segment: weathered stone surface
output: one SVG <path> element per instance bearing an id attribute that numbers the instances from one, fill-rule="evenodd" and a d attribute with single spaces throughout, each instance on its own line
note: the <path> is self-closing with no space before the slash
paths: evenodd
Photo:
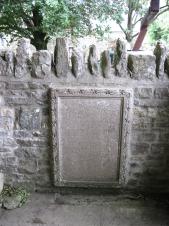
<path id="1" fill-rule="evenodd" d="M 0 97 L 0 106 L 4 106 L 5 104 L 4 98 L 1 96 Z"/>
<path id="2" fill-rule="evenodd" d="M 153 54 L 146 52 L 141 52 L 139 51 L 137 52 L 132 51 L 128 53 L 128 70 L 130 74 L 131 78 L 133 78 L 139 80 L 143 79 L 148 80 L 153 80 L 155 77 L 155 67 L 156 69 L 155 57 Z"/>
<path id="3" fill-rule="evenodd" d="M 9 50 L 10 51 L 6 51 L 5 55 L 6 63 L 7 61 L 6 65 L 7 64 L 6 68 L 6 72 L 7 76 L 14 76 L 14 53 L 13 52 Z"/>
<path id="4" fill-rule="evenodd" d="M 88 66 L 89 72 L 93 75 L 97 76 L 99 72 L 98 57 L 97 59 L 96 47 L 97 46 L 94 45 L 90 46 L 88 60 Z"/>
<path id="5" fill-rule="evenodd" d="M 5 179 L 6 183 L 24 183 L 31 189 L 51 187 L 51 180 L 50 175 L 52 149 L 50 146 L 50 132 L 53 125 L 57 128 L 56 124 L 52 124 L 50 118 L 51 111 L 48 91 L 49 87 L 57 87 L 64 86 L 66 91 L 61 95 L 75 95 L 73 86 L 79 87 L 81 97 L 73 98 L 60 97 L 58 101 L 58 106 L 54 112 L 59 114 L 58 122 L 62 124 L 64 128 L 58 129 L 63 139 L 59 140 L 55 147 L 56 149 L 58 143 L 62 148 L 67 143 L 67 152 L 61 149 L 57 152 L 63 156 L 63 166 L 59 160 L 55 166 L 55 181 L 56 183 L 58 173 L 57 168 L 59 164 L 69 171 L 70 162 L 79 163 L 79 168 L 75 173 L 81 180 L 89 175 L 88 171 L 99 168 L 95 174 L 98 178 L 105 169 L 110 169 L 109 164 L 110 160 L 115 161 L 110 157 L 117 147 L 117 143 L 109 149 L 109 145 L 105 145 L 111 135 L 110 141 L 115 143 L 114 134 L 120 137 L 123 135 L 121 126 L 113 127 L 111 122 L 118 122 L 117 118 L 124 118 L 124 123 L 128 123 L 126 134 L 130 125 L 132 126 L 131 141 L 129 151 L 129 156 L 126 157 L 128 177 L 127 178 L 128 184 L 134 188 L 137 186 L 142 186 L 147 190 L 147 184 L 150 183 L 153 189 L 157 186 L 161 186 L 161 192 L 169 189 L 169 174 L 168 170 L 169 164 L 169 106 L 169 81 L 167 77 L 161 76 L 159 80 L 155 76 L 156 58 L 154 54 L 141 51 L 137 52 L 128 52 L 130 59 L 128 66 L 131 76 L 123 78 L 119 73 L 124 73 L 125 69 L 119 61 L 116 70 L 122 78 L 114 77 L 109 73 L 109 59 L 108 52 L 104 50 L 105 56 L 101 60 L 101 69 L 98 60 L 95 61 L 96 65 L 95 75 L 101 72 L 104 77 L 108 76 L 112 79 L 99 79 L 94 76 L 88 76 L 88 72 L 82 72 L 80 53 L 78 51 L 74 56 L 74 76 L 78 79 L 73 79 L 71 75 L 64 79 L 54 76 L 50 69 L 50 58 L 47 51 L 36 52 L 32 58 L 32 64 L 35 72 L 33 76 L 18 78 L 12 77 L 13 59 L 13 53 L 8 50 L 1 52 L 0 60 L 3 66 L 0 72 L 5 76 L 0 76 L 0 172 L 5 172 Z M 91 86 L 105 87 L 105 95 L 113 95 L 107 87 L 118 87 L 120 95 L 128 88 L 134 90 L 134 101 L 131 97 L 131 105 L 123 109 L 123 103 L 125 103 L 125 99 L 115 96 L 109 99 L 100 100 L 101 93 L 100 89 L 92 88 L 87 97 L 83 96 Z M 20 70 L 21 74 L 26 75 L 24 71 L 28 65 L 26 59 L 29 59 L 29 52 L 26 47 L 20 56 L 23 68 Z M 126 115 L 130 107 L 133 114 L 132 122 L 129 123 Z M 84 152 L 78 147 L 88 145 Z M 66 174 L 62 168 L 63 176 L 68 176 L 71 180 L 71 175 Z M 98 145 L 101 141 L 105 141 L 103 148 Z M 64 62 L 65 58 L 60 55 L 60 62 Z M 86 134 L 85 131 L 89 131 L 94 129 L 93 133 Z M 74 161 L 68 161 L 69 153 Z M 67 141 L 63 134 L 64 130 L 68 137 Z M 85 103 L 90 99 L 90 107 Z M 103 129 L 106 124 L 110 130 Z M 165 60 L 165 70 L 167 73 L 167 66 Z M 68 50 L 66 53 L 68 66 Z M 75 143 L 81 138 L 79 145 Z M 96 145 L 90 146 L 96 140 Z M 84 170 L 88 163 L 90 167 Z M 103 65 L 104 59 L 108 64 Z M 87 75 L 80 79 L 82 74 Z M 55 98 L 50 101 L 55 103 Z M 45 64 L 45 70 L 41 67 Z M 107 118 L 101 115 L 109 115 Z M 110 172 L 103 174 L 107 176 Z M 46 64 L 49 69 L 46 71 Z M 44 79 L 34 79 L 39 77 Z M 102 100 L 104 104 L 100 106 Z M 65 64 L 62 66 L 64 71 Z M 126 109 L 124 114 L 121 113 Z M 83 132 L 86 136 L 82 136 Z M 76 162 L 75 158 L 79 158 Z M 108 106 L 110 102 L 110 109 Z"/>
<path id="6" fill-rule="evenodd" d="M 4 52 L 1 52 L 0 55 L 0 76 L 6 76 L 6 69 L 7 67 L 5 59 Z"/>
<path id="7" fill-rule="evenodd" d="M 156 58 L 156 76 L 159 77 L 159 78 L 164 76 L 164 66 L 166 58 L 167 53 L 167 49 L 162 43 L 158 42 L 154 50 L 154 54 Z"/>
<path id="8" fill-rule="evenodd" d="M 69 58 L 67 46 L 66 40 L 63 38 L 57 38 L 56 40 L 56 44 L 54 54 L 54 62 L 55 70 L 57 77 L 66 77 L 69 71 Z"/>
<path id="9" fill-rule="evenodd" d="M 10 210 L 20 207 L 21 201 L 22 201 L 22 197 L 19 195 L 11 195 L 13 196 L 6 197 L 3 201 L 3 208 Z"/>
<path id="10" fill-rule="evenodd" d="M 18 41 L 18 46 L 16 51 L 15 64 L 15 76 L 16 78 L 20 78 L 24 77 L 28 75 L 30 75 L 30 44 L 30 40 L 28 39 L 23 38 Z"/>
<path id="11" fill-rule="evenodd" d="M 113 67 L 114 65 L 116 75 L 120 77 L 126 77 L 127 75 L 127 56 L 126 43 L 123 41 L 119 39 L 118 39 L 116 43 L 116 46 L 114 54 Z"/>
<path id="12" fill-rule="evenodd" d="M 6 51 L 0 52 L 0 76 L 13 76 L 14 74 L 14 53 L 11 51 L 10 50 Z"/>
<path id="13" fill-rule="evenodd" d="M 51 72 L 51 54 L 46 50 L 41 50 L 39 51 L 34 53 L 32 57 L 32 77 L 39 78 L 43 78 L 49 76 Z"/>
<path id="14" fill-rule="evenodd" d="M 137 98 L 144 99 L 152 98 L 153 94 L 153 89 L 151 88 L 135 88 L 134 92 L 134 96 Z"/>
<path id="15" fill-rule="evenodd" d="M 79 51 L 75 49 L 74 49 L 72 53 L 71 59 L 72 65 L 72 71 L 73 75 L 77 78 L 81 77 L 84 73 L 85 67 L 85 63 L 83 54 Z"/>
<path id="16" fill-rule="evenodd" d="M 14 109 L 12 109 L 8 107 L 2 106 L 0 109 L 0 130 L 9 131 L 13 130 L 14 124 Z"/>
<path id="17" fill-rule="evenodd" d="M 129 131 L 129 127 L 127 126 L 130 120 L 129 111 L 131 93 L 127 90 L 97 89 L 77 89 L 67 89 L 53 90 L 52 102 L 53 126 L 53 141 L 55 165 L 55 182 L 58 183 L 64 184 L 64 182 L 73 183 L 78 183 L 81 187 L 83 183 L 87 184 L 91 183 L 97 185 L 98 183 L 102 184 L 106 183 L 110 184 L 114 182 L 119 183 L 119 179 L 124 184 L 123 177 L 126 173 L 125 169 L 124 152 L 127 154 L 127 138 Z M 122 124 L 123 124 L 123 137 L 119 136 L 119 131 Z M 121 108 L 122 104 L 124 110 L 123 114 L 124 118 L 121 118 Z M 57 157 L 59 155 L 63 162 L 59 164 Z M 119 144 L 121 148 L 121 155 L 119 155 Z M 127 104 L 123 105 L 123 97 L 125 100 Z M 119 169 L 118 161 L 122 162 Z M 59 166 L 60 175 L 57 174 Z M 59 133 L 59 137 L 55 135 Z M 58 144 L 58 138 L 59 140 L 59 147 Z M 56 112 L 56 106 L 58 110 Z"/>
<path id="18" fill-rule="evenodd" d="M 41 113 L 39 108 L 31 109 L 26 109 L 22 108 L 20 115 L 20 121 L 19 119 L 21 129 L 33 130 L 37 130 L 41 128 Z"/>
<path id="19" fill-rule="evenodd" d="M 165 73 L 169 76 L 169 57 L 168 52 L 164 63 L 164 69 Z"/>
<path id="20" fill-rule="evenodd" d="M 131 147 L 132 154 L 137 155 L 143 155 L 147 153 L 148 153 L 148 152 L 150 148 L 149 144 L 145 143 L 139 143 L 135 144 L 132 144 Z"/>
<path id="21" fill-rule="evenodd" d="M 154 92 L 154 93 L 155 98 L 159 99 L 158 98 L 160 99 L 169 98 L 169 88 L 167 87 L 163 88 L 156 88 Z"/>
<path id="22" fill-rule="evenodd" d="M 4 182 L 4 174 L 0 172 L 0 195 L 2 191 L 3 190 Z"/>
<path id="23" fill-rule="evenodd" d="M 110 54 L 108 50 L 105 50 L 101 55 L 101 69 L 103 77 L 108 78 L 109 78 L 110 74 L 111 66 L 111 61 Z"/>

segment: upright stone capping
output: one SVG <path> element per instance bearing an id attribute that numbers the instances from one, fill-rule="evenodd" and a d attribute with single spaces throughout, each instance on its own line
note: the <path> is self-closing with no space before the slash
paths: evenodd
<path id="1" fill-rule="evenodd" d="M 28 75 L 30 75 L 30 44 L 30 40 L 25 38 L 23 38 L 18 41 L 18 46 L 16 50 L 15 65 L 15 76 L 16 78 L 20 78 L 24 77 Z"/>
<path id="2" fill-rule="evenodd" d="M 137 51 L 131 51 L 129 52 L 128 53 L 128 61 L 127 63 L 128 71 L 130 74 L 131 78 L 138 80 L 153 80 L 155 77 L 155 67 L 156 69 L 155 57 L 151 52 Z"/>
<path id="3" fill-rule="evenodd" d="M 169 76 L 169 53 L 168 53 L 165 60 L 164 65 L 164 69 L 165 73 Z"/>
<path id="4" fill-rule="evenodd" d="M 5 58 L 7 63 L 6 72 L 7 75 L 12 77 L 13 75 L 14 77 L 14 62 L 15 56 L 13 51 L 9 50 L 7 50 L 5 54 Z"/>
<path id="5" fill-rule="evenodd" d="M 111 65 L 111 61 L 110 54 L 108 50 L 106 50 L 102 52 L 101 57 L 101 68 L 102 74 L 104 78 L 109 78 L 110 76 Z"/>
<path id="6" fill-rule="evenodd" d="M 37 78 L 42 79 L 48 76 L 51 72 L 51 54 L 46 50 L 41 50 L 39 51 L 38 51 L 34 53 L 33 52 L 32 61 L 32 77 L 33 77 Z"/>
<path id="7" fill-rule="evenodd" d="M 167 49 L 161 42 L 157 42 L 157 44 L 154 50 L 154 54 L 156 58 L 156 76 L 159 78 L 164 77 L 164 66 L 166 58 L 167 53 Z"/>
<path id="8" fill-rule="evenodd" d="M 126 43 L 120 39 L 118 39 L 116 43 L 116 46 L 114 56 L 113 65 L 115 69 L 115 72 L 116 76 L 122 77 L 126 77 L 127 75 L 127 54 Z"/>
<path id="9" fill-rule="evenodd" d="M 99 72 L 98 58 L 97 55 L 96 47 L 95 45 L 91 45 L 89 50 L 88 63 L 88 68 L 91 75 L 97 76 Z"/>
<path id="10" fill-rule="evenodd" d="M 0 76 L 14 76 L 14 55 L 13 51 L 9 50 L 5 51 L 0 52 Z"/>
<path id="11" fill-rule="evenodd" d="M 73 49 L 72 56 L 71 55 L 72 71 L 73 75 L 77 78 L 81 77 L 84 73 L 85 67 L 84 57 L 82 53 L 76 49 Z"/>
<path id="12" fill-rule="evenodd" d="M 56 40 L 56 44 L 54 52 L 54 64 L 55 70 L 57 77 L 66 77 L 69 71 L 69 56 L 67 46 L 66 39 L 62 38 L 57 38 Z"/>

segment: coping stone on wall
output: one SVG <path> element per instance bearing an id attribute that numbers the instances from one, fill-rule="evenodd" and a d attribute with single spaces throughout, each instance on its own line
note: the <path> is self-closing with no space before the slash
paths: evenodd
<path id="1" fill-rule="evenodd" d="M 62 38 L 57 38 L 56 40 L 56 44 L 54 52 L 54 64 L 55 70 L 57 77 L 66 77 L 69 71 L 69 56 L 67 46 L 66 39 Z"/>
<path id="2" fill-rule="evenodd" d="M 155 76 L 155 70 L 156 66 L 155 57 L 151 52 L 135 51 L 130 51 L 132 52 L 128 52 L 128 70 L 130 74 L 131 78 L 138 80 L 154 80 Z"/>
<path id="3" fill-rule="evenodd" d="M 27 77 L 25 76 L 30 75 L 30 40 L 25 38 L 23 38 L 18 41 L 18 46 L 16 50 L 15 65 L 15 77 L 18 78 Z"/>
<path id="4" fill-rule="evenodd" d="M 51 72 L 51 54 L 46 50 L 42 50 L 38 51 L 34 53 L 33 52 L 32 61 L 32 77 L 39 78 L 44 78 L 48 76 Z"/>

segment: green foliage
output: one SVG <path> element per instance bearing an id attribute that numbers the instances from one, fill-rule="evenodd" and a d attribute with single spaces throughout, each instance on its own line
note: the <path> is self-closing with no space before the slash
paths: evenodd
<path id="1" fill-rule="evenodd" d="M 123 0 L 119 0 L 115 1 L 111 0 L 25 0 L 2 0 L 0 4 L 0 32 L 7 34 L 9 34 L 14 38 L 22 37 L 22 36 L 30 38 L 32 43 L 39 49 L 48 42 L 50 36 L 68 36 L 77 37 L 86 35 L 91 34 L 97 34 L 102 35 L 109 30 L 109 26 L 104 23 L 103 27 L 103 22 L 107 21 L 107 22 L 111 19 L 122 20 L 121 13 L 122 15 L 122 6 L 125 2 Z M 44 42 L 40 44 L 41 40 Z"/>
<path id="2" fill-rule="evenodd" d="M 166 43 L 167 45 L 169 41 L 169 12 L 165 12 L 165 13 L 159 16 L 153 23 L 150 27 L 149 32 L 149 36 L 150 42 L 154 44 L 155 43 L 160 40 Z"/>

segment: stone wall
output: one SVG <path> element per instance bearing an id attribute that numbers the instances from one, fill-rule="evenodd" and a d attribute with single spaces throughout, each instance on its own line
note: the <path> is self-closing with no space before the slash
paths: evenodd
<path id="1" fill-rule="evenodd" d="M 100 87 L 107 88 L 132 89 L 134 96 L 133 101 L 130 143 L 130 147 L 127 161 L 129 169 L 127 183 L 120 186 L 124 187 L 145 190 L 151 190 L 163 192 L 169 191 L 169 138 L 169 72 L 169 56 L 166 48 L 158 43 L 153 53 L 138 51 L 139 52 L 126 51 L 125 43 L 120 40 L 117 41 L 113 62 L 107 49 L 98 57 L 95 45 L 91 46 L 87 63 L 85 63 L 85 56 L 78 49 L 74 49 L 70 57 L 65 39 L 57 39 L 53 56 L 46 50 L 30 53 L 30 41 L 22 38 L 18 43 L 18 47 L 15 54 L 11 50 L 0 52 L 0 164 L 0 169 L 6 174 L 6 183 L 15 184 L 25 184 L 31 189 L 35 190 L 40 189 L 49 189 L 53 187 L 53 182 L 51 158 L 52 154 L 51 135 L 50 98 L 49 92 L 50 88 L 65 87 Z"/>

